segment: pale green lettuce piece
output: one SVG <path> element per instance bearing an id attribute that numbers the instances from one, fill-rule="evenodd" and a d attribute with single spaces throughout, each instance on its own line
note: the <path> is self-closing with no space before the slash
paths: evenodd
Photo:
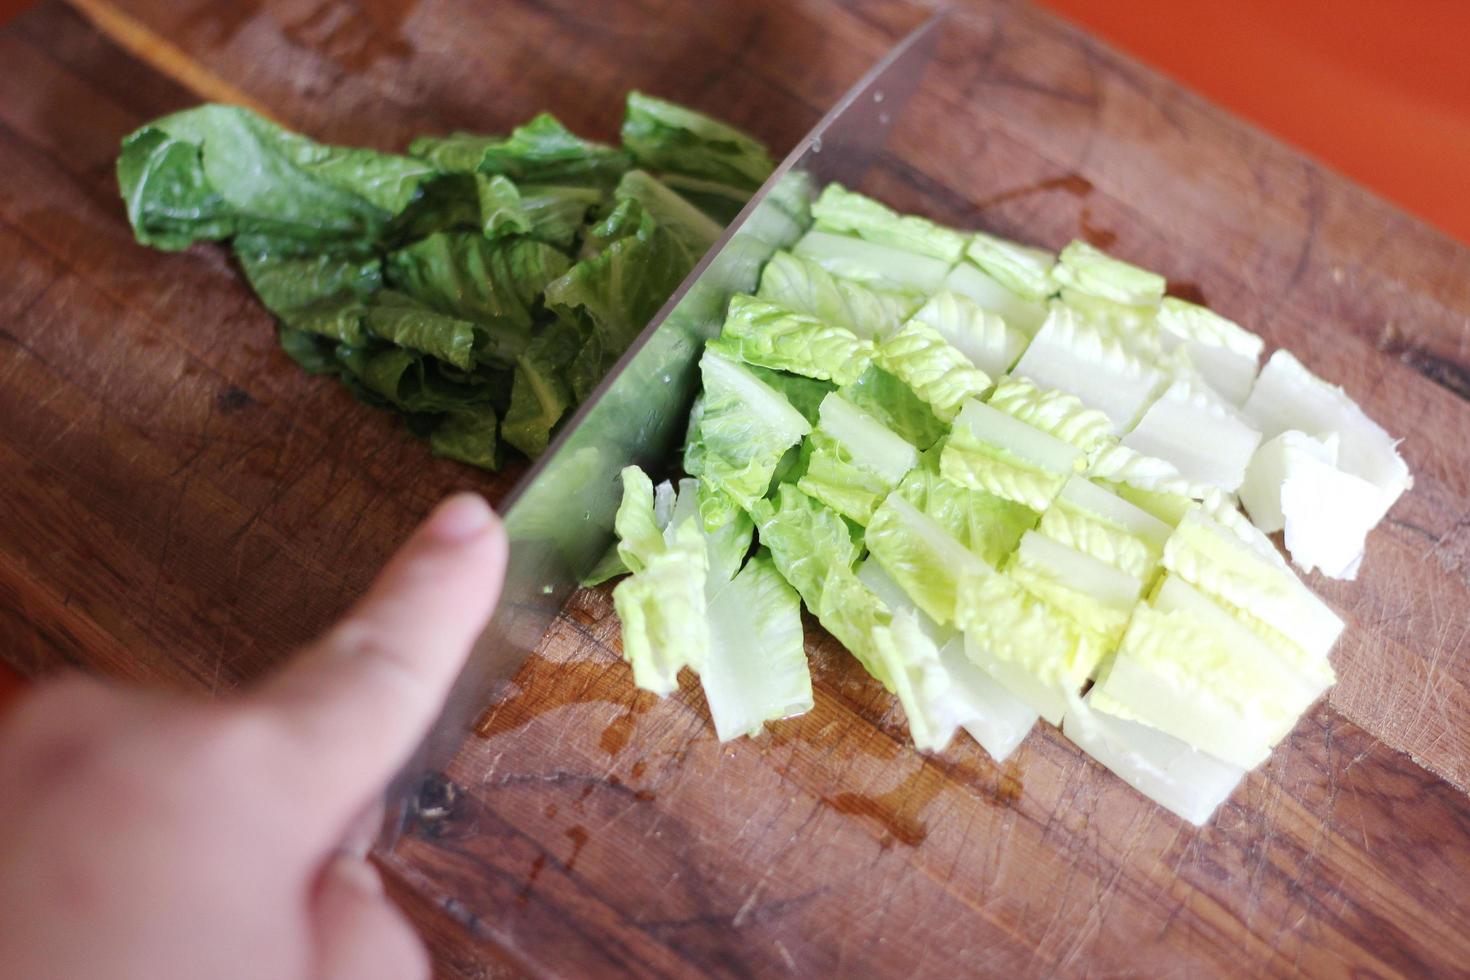
<path id="1" fill-rule="evenodd" d="M 835 277 L 818 263 L 786 251 L 778 251 L 767 263 L 762 272 L 757 294 L 758 298 L 848 329 L 861 338 L 876 339 L 892 333 L 920 304 L 921 298 L 912 293 L 870 288 L 852 280 Z"/>
<path id="2" fill-rule="evenodd" d="M 946 289 L 937 293 L 913 314 L 913 318 L 937 330 L 948 343 L 962 354 L 976 367 L 993 377 L 1001 375 L 1011 367 L 1023 352 L 1029 338 L 1020 331 L 1008 325 L 1000 315 L 987 311 L 971 298 Z"/>
<path id="3" fill-rule="evenodd" d="M 812 206 L 812 215 L 820 228 L 856 236 L 874 243 L 952 263 L 965 251 L 965 238 L 959 233 L 922 217 L 901 214 L 871 198 L 849 190 L 835 182 L 827 185 Z"/>
<path id="4" fill-rule="evenodd" d="M 782 395 L 737 363 L 708 348 L 700 361 L 703 393 L 695 435 L 697 465 L 689 470 L 701 478 L 702 506 L 706 527 L 719 527 L 719 520 L 733 518 L 733 508 L 747 510 L 766 493 L 783 454 L 811 430 L 810 424 Z"/>
<path id="5" fill-rule="evenodd" d="M 856 381 L 872 362 L 874 345 L 846 328 L 749 296 L 737 295 L 732 298 L 717 346 L 731 355 L 752 364 L 844 385 Z"/>
<path id="6" fill-rule="evenodd" d="M 1191 747 L 1188 743 L 1148 726 L 1093 709 L 1091 693 L 1067 713 L 1063 723 L 1064 734 L 1079 747 L 1142 794 L 1196 826 L 1203 826 L 1244 777 L 1246 771 Z"/>
<path id="7" fill-rule="evenodd" d="M 1181 379 L 1173 382 L 1145 412 L 1137 425 L 1121 439 L 1124 446 L 1172 463 L 1183 478 L 1192 483 L 1215 487 L 1226 492 L 1234 492 L 1244 480 L 1246 469 L 1261 440 L 1261 434 L 1244 421 L 1238 412 L 1219 401 L 1218 397 Z"/>
<path id="8" fill-rule="evenodd" d="M 1047 316 L 1047 304 L 1043 300 L 1019 294 L 1007 287 L 976 265 L 968 261 L 961 261 L 948 271 L 942 282 L 943 288 L 969 298 L 985 310 L 1002 317 L 1006 324 L 1028 337 L 1033 336 Z"/>
<path id="9" fill-rule="evenodd" d="M 700 678 L 718 737 L 722 742 L 743 735 L 758 735 L 765 722 L 804 713 L 814 706 L 810 673 L 804 650 L 799 596 L 781 576 L 768 555 L 758 555 L 709 598 L 707 613 L 709 644 Z"/>
<path id="10" fill-rule="evenodd" d="M 1135 505 L 1174 527 L 1199 501 L 1218 493 L 1217 489 L 1186 480 L 1172 463 L 1116 443 L 1110 443 L 1096 452 L 1089 463 L 1087 475 Z"/>
<path id="11" fill-rule="evenodd" d="M 780 484 L 773 499 L 759 500 L 751 510 L 762 545 L 768 548 L 779 572 L 799 593 L 808 610 L 883 685 L 891 690 L 892 684 L 872 645 L 873 630 L 891 621 L 891 612 L 857 577 L 854 569 L 860 550 L 848 524 L 839 514 L 789 484 Z"/>
<path id="12" fill-rule="evenodd" d="M 659 551 L 647 556 L 640 569 L 613 589 L 614 606 L 622 624 L 623 656 L 631 665 L 636 686 L 664 697 L 675 689 L 679 670 L 686 665 L 698 671 L 703 667 L 709 644 L 705 591 L 707 564 L 704 538 L 695 522 L 686 522 L 676 529 L 671 542 Z"/>
<path id="13" fill-rule="evenodd" d="M 1126 432 L 1154 399 L 1167 380 L 1162 372 L 1130 350 L 1111 334 L 1085 321 L 1067 306 L 1054 302 L 1047 318 L 1014 368 L 1013 373 L 1030 379 L 1041 387 L 1069 392 L 1077 397 L 1087 406 L 1108 415 L 1114 435 Z"/>
<path id="14" fill-rule="evenodd" d="M 1150 725 L 1228 763 L 1248 770 L 1259 764 L 1334 679 L 1325 657 L 1287 656 L 1242 625 L 1226 610 L 1173 575 L 1168 575 L 1152 601 L 1137 608 L 1118 652 L 1092 692 L 1091 707 L 1118 717 Z"/>
<path id="15" fill-rule="evenodd" d="M 962 409 L 941 454 L 940 471 L 945 478 L 970 488 L 983 490 L 1025 505 L 1038 512 L 1044 510 L 1070 476 L 1077 472 L 1082 460 L 1080 451 L 1048 434 L 981 403 L 970 400 Z"/>
<path id="16" fill-rule="evenodd" d="M 1027 246 L 983 232 L 975 232 L 966 248 L 966 256 L 994 279 L 1020 296 L 1038 300 L 1047 298 L 1055 290 L 1050 275 L 1057 257 L 1049 251 Z"/>
<path id="17" fill-rule="evenodd" d="M 1053 608 L 1065 614 L 1091 635 L 1091 639 L 1105 652 L 1116 647 L 1142 591 L 1143 582 L 1130 574 L 1089 555 L 1053 540 L 1036 531 L 1026 533 L 1005 569 L 1007 576 Z"/>
<path id="18" fill-rule="evenodd" d="M 1072 619 L 1031 594 L 1006 575 L 993 573 L 966 577 L 961 584 L 960 608 L 968 658 L 1054 726 L 1077 700 L 1080 689 L 1099 664 L 1104 651 L 1094 645 Z"/>
<path id="19" fill-rule="evenodd" d="M 1042 516 L 1038 529 L 1046 537 L 1103 561 L 1133 576 L 1146 584 L 1151 581 L 1161 559 L 1165 542 L 1172 530 L 1171 526 L 1112 492 L 1082 477 L 1072 477 L 1065 485 L 1050 507 Z"/>
<path id="20" fill-rule="evenodd" d="M 981 396 L 991 385 L 991 379 L 956 348 L 950 345 L 939 331 L 919 319 L 912 319 L 877 347 L 876 363 L 905 383 L 928 404 L 942 421 L 952 421 L 965 400 Z"/>
<path id="21" fill-rule="evenodd" d="M 1248 625 L 1262 624 L 1324 663 L 1345 623 L 1315 595 L 1279 560 L 1273 561 L 1218 520 L 1197 509 L 1187 513 L 1165 547 L 1163 563 L 1166 568 L 1207 595 L 1246 615 Z"/>
<path id="22" fill-rule="evenodd" d="M 1167 349 L 1182 347 L 1192 365 L 1212 388 L 1238 408 L 1246 402 L 1256 377 L 1259 359 L 1265 344 L 1261 338 L 1209 309 L 1174 297 L 1164 297 L 1156 317 L 1162 344 Z"/>
<path id="23" fill-rule="evenodd" d="M 889 643 L 878 644 L 891 673 L 917 745 L 939 751 L 951 741 L 955 729 L 962 726 L 999 763 L 1019 745 L 1036 721 L 1037 714 L 966 657 L 963 637 L 953 629 L 939 626 L 916 606 L 875 560 L 864 561 L 858 570 L 858 577 L 894 614 L 894 627 L 889 632 Z"/>
<path id="24" fill-rule="evenodd" d="M 702 528 L 706 544 L 708 563 L 708 593 L 711 597 L 734 577 L 745 561 L 754 535 L 754 525 L 749 515 L 741 510 L 730 520 L 713 529 Z M 667 512 L 667 517 L 661 517 L 666 541 L 678 526 L 691 519 L 700 524 L 697 519 L 700 515 L 699 481 L 691 477 L 679 480 L 676 495 L 671 503 L 656 502 L 655 513 Z"/>
<path id="25" fill-rule="evenodd" d="M 951 718 L 935 718 L 931 706 L 944 701 L 953 685 L 940 660 L 938 646 L 920 627 L 916 614 L 908 609 L 893 614 L 891 622 L 875 628 L 872 640 L 875 654 L 893 684 L 894 692 L 903 706 L 912 740 L 919 751 L 942 751 L 953 737 L 959 721 Z"/>
<path id="26" fill-rule="evenodd" d="M 1139 306 L 1157 306 L 1163 297 L 1167 283 L 1163 276 L 1115 258 L 1082 241 L 1073 241 L 1063 249 L 1052 272 L 1053 279 L 1061 288 L 1069 287 L 1086 294 L 1124 304 Z"/>
<path id="27" fill-rule="evenodd" d="M 815 228 L 806 233 L 792 249 L 795 254 L 818 264 L 835 276 L 860 282 L 873 288 L 931 294 L 940 288 L 949 272 L 951 263 L 945 260 L 901 250 L 850 236 L 838 234 Z"/>
<path id="28" fill-rule="evenodd" d="M 1244 414 L 1268 441 L 1291 429 L 1317 439 L 1338 438 L 1338 453 L 1334 469 L 1376 487 L 1376 495 L 1368 496 L 1355 481 L 1335 480 L 1320 468 L 1308 465 L 1307 476 L 1297 488 L 1303 503 L 1294 526 L 1297 548 L 1291 553 L 1307 566 L 1321 564 L 1328 574 L 1350 577 L 1355 574 L 1367 531 L 1377 524 L 1400 495 L 1414 484 L 1411 475 L 1397 448 L 1397 441 L 1365 414 L 1341 387 L 1331 384 L 1311 373 L 1289 351 L 1277 350 L 1268 361 L 1245 404 Z M 1339 495 L 1337 512 L 1311 508 L 1310 494 L 1330 486 Z M 1343 535 L 1336 548 L 1322 549 L 1316 542 L 1330 541 L 1335 533 Z M 1340 514 L 1345 523 L 1335 524 Z"/>
<path id="29" fill-rule="evenodd" d="M 1059 290 L 1057 302 L 1071 310 L 1087 323 L 1119 342 L 1129 351 L 1146 360 L 1161 361 L 1165 352 L 1165 347 L 1157 323 L 1157 308 L 1151 305 L 1131 305 L 1086 294 L 1070 287 Z"/>
<path id="30" fill-rule="evenodd" d="M 860 524 L 866 524 L 881 501 L 918 462 L 918 454 L 914 447 L 837 393 L 831 393 L 823 401 L 819 409 L 819 424 L 810 437 L 810 452 L 805 472 L 796 483 L 800 489 Z"/>
<path id="31" fill-rule="evenodd" d="M 843 396 L 878 420 L 885 426 L 921 451 L 927 450 L 938 442 L 947 430 L 947 426 L 936 417 L 932 409 L 925 403 L 904 383 L 889 372 L 873 364 L 853 383 L 842 388 Z"/>
<path id="32" fill-rule="evenodd" d="M 924 514 L 938 523 L 966 548 L 993 567 L 999 567 L 1017 546 L 1023 533 L 1036 526 L 1038 514 L 1022 504 L 1007 500 L 983 490 L 972 489 L 942 478 L 939 465 L 942 449 L 937 447 L 924 455 L 919 466 L 910 472 L 899 485 L 897 493 Z"/>
<path id="33" fill-rule="evenodd" d="M 898 493 L 892 493 L 878 509 L 867 527 L 864 541 L 872 556 L 920 609 L 940 624 L 952 625 L 961 621 L 961 582 L 967 576 L 979 576 L 993 571 L 983 560 L 969 550 L 937 521 L 926 515 Z"/>
<path id="34" fill-rule="evenodd" d="M 1012 375 L 1001 379 L 986 402 L 991 407 L 1053 436 L 1090 455 L 1111 440 L 1111 423 L 1104 413 L 1087 407 L 1076 396 L 1060 390 L 1041 388 L 1028 378 Z"/>

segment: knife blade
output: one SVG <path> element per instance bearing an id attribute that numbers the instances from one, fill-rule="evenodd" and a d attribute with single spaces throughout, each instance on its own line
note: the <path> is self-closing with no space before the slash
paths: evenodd
<path id="1" fill-rule="evenodd" d="M 511 679 L 538 645 L 580 580 L 612 543 L 613 518 L 621 499 L 620 471 L 629 464 L 662 470 L 678 449 L 698 385 L 697 366 L 705 341 L 717 335 L 730 296 L 755 289 L 761 268 L 774 252 L 795 242 L 810 221 L 806 211 L 817 188 L 831 180 L 854 184 L 878 157 L 896 119 L 921 80 L 948 12 L 940 11 L 898 43 L 852 87 L 786 157 L 502 503 L 510 547 L 509 565 L 498 606 L 452 689 L 438 722 L 390 789 L 380 851 L 389 851 L 414 815 L 436 806 L 443 792 L 439 773 L 473 730 L 475 720 L 507 694 Z"/>

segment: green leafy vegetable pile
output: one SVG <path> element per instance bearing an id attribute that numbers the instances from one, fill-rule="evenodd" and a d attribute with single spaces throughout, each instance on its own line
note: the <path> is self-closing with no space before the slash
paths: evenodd
<path id="1" fill-rule="evenodd" d="M 635 92 L 628 96 L 620 148 L 584 140 L 544 113 L 504 137 L 461 134 L 417 139 L 403 155 L 319 144 L 234 105 L 205 105 L 157 120 L 126 137 L 117 167 L 119 185 L 138 241 L 167 251 L 204 241 L 228 243 L 260 301 L 278 318 L 281 346 L 307 371 L 335 376 L 368 403 L 395 410 L 438 454 L 490 469 L 498 465 L 501 441 L 532 457 L 543 451 L 558 424 L 592 389 L 774 168 L 765 147 L 735 129 L 691 110 Z"/>
<path id="2" fill-rule="evenodd" d="M 701 361 L 703 389 L 691 415 L 683 462 L 689 478 L 655 487 L 637 468 L 626 469 L 616 548 L 588 582 L 631 572 L 612 592 L 637 685 L 667 695 L 683 666 L 697 672 L 721 740 L 813 706 L 799 611 L 802 605 L 901 703 L 917 748 L 941 751 L 961 727 L 1000 761 L 1041 717 L 1147 795 L 1200 824 L 1336 679 L 1328 657 L 1344 623 L 1295 576 L 1264 532 L 1282 529 L 1297 564 L 1350 578 L 1362 556 L 1364 536 L 1411 481 L 1393 441 L 1344 395 L 1281 350 L 1258 372 L 1262 339 L 1203 307 L 1165 296 L 1165 278 L 1074 241 L 1057 255 L 982 233 L 962 234 L 831 184 L 812 205 L 813 228 L 765 266 L 756 294 L 736 296 Z M 1256 525 L 1236 508 L 1238 492 Z"/>

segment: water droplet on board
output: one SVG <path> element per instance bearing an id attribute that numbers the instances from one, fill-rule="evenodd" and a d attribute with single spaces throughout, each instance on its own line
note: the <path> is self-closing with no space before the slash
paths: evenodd
<path id="1" fill-rule="evenodd" d="M 882 90 L 878 90 L 873 93 L 872 99 L 876 103 L 880 103 L 884 101 L 885 95 Z"/>
<path id="2" fill-rule="evenodd" d="M 891 114 L 885 111 L 884 112 L 880 112 L 878 118 L 880 125 L 888 125 L 891 120 Z"/>
<path id="3" fill-rule="evenodd" d="M 822 140 L 820 136 L 813 139 L 811 146 L 811 151 L 814 153 L 820 153 L 822 149 Z"/>

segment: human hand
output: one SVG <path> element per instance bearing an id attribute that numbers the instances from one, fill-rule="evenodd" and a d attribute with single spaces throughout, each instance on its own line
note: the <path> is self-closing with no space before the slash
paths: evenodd
<path id="1" fill-rule="evenodd" d="M 385 568 L 367 595 L 338 625 L 274 677 L 237 699 L 207 702 L 70 678 L 41 687 L 0 719 L 0 973 L 29 980 L 301 978 L 408 979 L 429 976 L 428 957 L 410 925 L 385 896 L 375 868 L 363 857 L 376 831 L 383 788 L 426 732 L 499 594 L 507 554 L 504 530 L 482 498 L 465 493 L 445 501 Z"/>

